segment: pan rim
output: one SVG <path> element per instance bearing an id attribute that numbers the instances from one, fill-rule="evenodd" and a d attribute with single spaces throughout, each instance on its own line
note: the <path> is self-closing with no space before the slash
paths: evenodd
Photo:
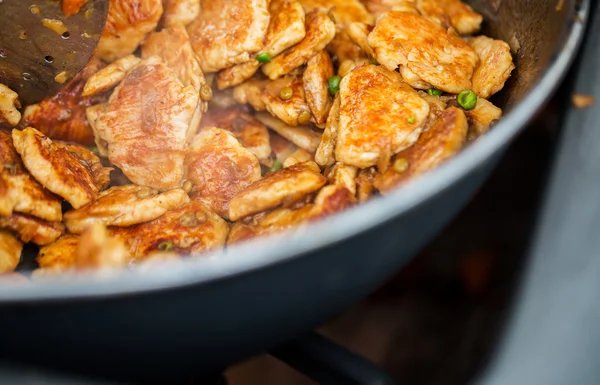
<path id="1" fill-rule="evenodd" d="M 567 36 L 557 50 L 558 54 L 523 100 L 488 133 L 445 164 L 386 196 L 372 200 L 301 229 L 260 238 L 204 257 L 171 264 L 164 269 L 155 269 L 144 271 L 126 271 L 107 279 L 86 279 L 85 275 L 75 280 L 47 280 L 33 281 L 26 285 L 5 283 L 0 291 L 0 305 L 50 303 L 56 302 L 101 300 L 151 294 L 160 291 L 182 289 L 187 287 L 207 284 L 293 260 L 314 251 L 343 241 L 393 219 L 402 213 L 416 208 L 462 179 L 501 151 L 527 124 L 550 97 L 564 78 L 577 53 L 583 37 L 589 14 L 590 0 L 582 0 L 576 12 L 576 16 L 570 26 L 566 25 Z"/>

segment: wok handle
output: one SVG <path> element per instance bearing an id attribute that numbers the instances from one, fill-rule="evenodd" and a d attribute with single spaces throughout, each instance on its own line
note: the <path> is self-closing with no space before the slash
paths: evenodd
<path id="1" fill-rule="evenodd" d="M 566 97 L 564 122 L 537 227 L 531 248 L 522 286 L 498 354 L 484 377 L 476 383 L 483 385 L 538 385 L 584 385 L 600 383 L 600 279 L 600 13 L 598 8 L 590 25 L 583 51 L 580 53 L 572 87 Z M 595 105 L 583 109 L 575 108 L 571 100 L 573 93 L 595 96 Z"/>
<path id="2" fill-rule="evenodd" d="M 310 332 L 283 345 L 269 352 L 271 355 L 319 383 L 325 385 L 393 385 L 394 383 L 388 374 L 367 360 L 334 343 L 315 332 Z"/>

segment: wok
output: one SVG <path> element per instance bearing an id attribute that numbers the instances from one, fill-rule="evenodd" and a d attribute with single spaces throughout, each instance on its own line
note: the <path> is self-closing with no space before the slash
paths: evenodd
<path id="1" fill-rule="evenodd" d="M 509 41 L 514 50 L 517 69 L 507 87 L 495 100 L 507 113 L 491 132 L 473 144 L 448 163 L 395 192 L 300 230 L 258 240 L 206 257 L 175 263 L 161 270 L 133 271 L 102 279 L 80 279 L 63 282 L 39 282 L 24 286 L 4 286 L 0 291 L 0 358 L 114 378 L 172 378 L 192 372 L 219 370 L 232 362 L 274 346 L 322 323 L 371 291 L 400 268 L 461 209 L 490 173 L 508 145 L 550 96 L 565 74 L 581 40 L 590 5 L 588 1 L 565 0 L 560 2 L 541 0 L 473 0 L 471 5 L 486 17 L 485 34 Z"/>

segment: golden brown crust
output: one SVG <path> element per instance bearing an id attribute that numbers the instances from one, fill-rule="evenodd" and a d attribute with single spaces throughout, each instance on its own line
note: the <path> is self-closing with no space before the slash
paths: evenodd
<path id="1" fill-rule="evenodd" d="M 200 15 L 201 1 L 199 0 L 163 0 L 163 6 L 164 10 L 163 17 L 163 24 L 165 27 L 169 27 L 177 25 L 181 25 L 186 26 L 195 20 Z"/>
<path id="2" fill-rule="evenodd" d="M 261 94 L 261 99 L 269 113 L 290 126 L 296 126 L 308 123 L 308 121 L 302 122 L 300 121 L 305 114 L 310 120 L 314 120 L 311 114 L 310 108 L 306 100 L 302 79 L 294 77 L 286 77 L 267 83 Z M 288 88 L 291 92 L 291 98 L 283 100 L 280 96 L 281 90 Z"/>
<path id="3" fill-rule="evenodd" d="M 476 106 L 471 110 L 465 112 L 468 119 L 470 128 L 469 139 L 475 139 L 487 132 L 493 123 L 502 117 L 502 110 L 494 105 L 486 99 L 478 98 Z"/>
<path id="4" fill-rule="evenodd" d="M 83 163 L 90 171 L 93 179 L 98 191 L 104 190 L 111 182 L 110 174 L 113 168 L 108 167 L 104 167 L 99 157 L 95 155 L 92 151 L 80 145 L 66 143 L 65 142 L 54 142 L 57 146 L 62 147 Z"/>
<path id="5" fill-rule="evenodd" d="M 334 71 L 333 64 L 329 55 L 326 51 L 322 51 L 309 60 L 303 75 L 303 84 L 306 100 L 314 118 L 316 126 L 320 126 L 324 125 L 327 119 L 332 102 L 327 85 L 328 79 L 334 75 Z"/>
<path id="6" fill-rule="evenodd" d="M 36 260 L 40 269 L 51 270 L 54 272 L 63 272 L 72 267 L 75 262 L 76 254 L 80 236 L 71 234 L 66 234 L 58 239 L 54 242 L 41 248 L 38 253 Z"/>
<path id="7" fill-rule="evenodd" d="M 319 145 L 321 137 L 321 131 L 315 129 L 311 126 L 289 126 L 284 122 L 266 113 L 259 113 L 255 117 L 272 130 L 279 134 L 293 143 L 297 146 L 306 150 L 312 153 L 316 151 Z"/>
<path id="8" fill-rule="evenodd" d="M 5 231 L 0 231 L 0 275 L 12 272 L 15 270 L 20 261 L 23 244 L 16 238 L 11 234 Z"/>
<path id="9" fill-rule="evenodd" d="M 89 166 L 61 145 L 55 143 L 49 138 L 33 128 L 29 127 L 21 131 L 14 129 L 12 133 L 13 142 L 16 150 L 20 155 L 25 166 L 34 178 L 50 191 L 64 198 L 75 208 L 79 208 L 91 201 L 99 191 Z"/>
<path id="10" fill-rule="evenodd" d="M 485 36 L 480 36 L 469 39 L 469 43 L 478 55 L 480 59 L 480 63 L 473 74 L 472 81 L 473 84 L 472 89 L 479 97 L 487 99 L 503 88 L 506 81 L 510 77 L 511 73 L 515 68 L 509 46 L 506 42 L 489 38 Z"/>
<path id="11" fill-rule="evenodd" d="M 333 165 L 335 162 L 335 147 L 337 140 L 340 118 L 340 94 L 338 92 L 331 107 L 324 131 L 319 145 L 315 154 L 315 162 L 323 167 Z"/>
<path id="12" fill-rule="evenodd" d="M 32 242 L 41 246 L 49 244 L 53 242 L 61 236 L 64 232 L 64 226 L 59 222 L 48 222 L 32 217 L 20 214 L 13 214 L 9 216 L 0 216 L 0 229 L 5 229 L 13 232 L 17 234 L 22 242 L 27 243 Z"/>
<path id="13" fill-rule="evenodd" d="M 0 127 L 6 125 L 10 127 L 14 127 L 18 124 L 21 119 L 21 113 L 17 110 L 21 106 L 18 98 L 18 94 L 0 82 Z"/>
<path id="14" fill-rule="evenodd" d="M 472 9 L 469 5 L 459 0 L 419 0 L 416 2 L 418 10 L 421 14 L 433 20 L 445 28 L 453 27 L 460 35 L 468 35 L 473 34 L 479 31 L 483 20 L 483 17 Z"/>
<path id="15" fill-rule="evenodd" d="M 141 59 L 133 55 L 129 55 L 115 61 L 104 67 L 99 69 L 96 73 L 92 74 L 87 80 L 82 91 L 82 96 L 87 97 L 99 94 L 109 90 L 114 87 L 124 79 L 127 73 L 139 63 Z"/>
<path id="16" fill-rule="evenodd" d="M 259 162 L 255 155 L 240 144 L 231 133 L 219 128 L 209 127 L 202 130 L 196 137 L 190 146 L 185 159 L 186 179 L 193 184 L 192 198 L 202 201 L 208 207 L 222 217 L 228 219 L 229 209 L 229 201 L 241 191 L 261 178 L 261 170 Z"/>

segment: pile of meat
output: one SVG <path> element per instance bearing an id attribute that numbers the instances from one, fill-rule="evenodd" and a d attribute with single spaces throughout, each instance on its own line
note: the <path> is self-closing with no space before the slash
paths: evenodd
<path id="1" fill-rule="evenodd" d="M 37 277 L 90 268 L 111 268 L 203 253 L 245 240 L 310 223 L 390 191 L 456 155 L 470 141 L 485 133 L 503 112 L 487 100 L 502 88 L 515 66 L 507 43 L 479 35 L 482 16 L 458 0 L 110 0 L 108 21 L 93 60 L 55 96 L 22 110 L 16 94 L 0 84 L 0 149 L 0 274 L 12 273 L 19 264 L 24 242 L 39 245 Z"/>

